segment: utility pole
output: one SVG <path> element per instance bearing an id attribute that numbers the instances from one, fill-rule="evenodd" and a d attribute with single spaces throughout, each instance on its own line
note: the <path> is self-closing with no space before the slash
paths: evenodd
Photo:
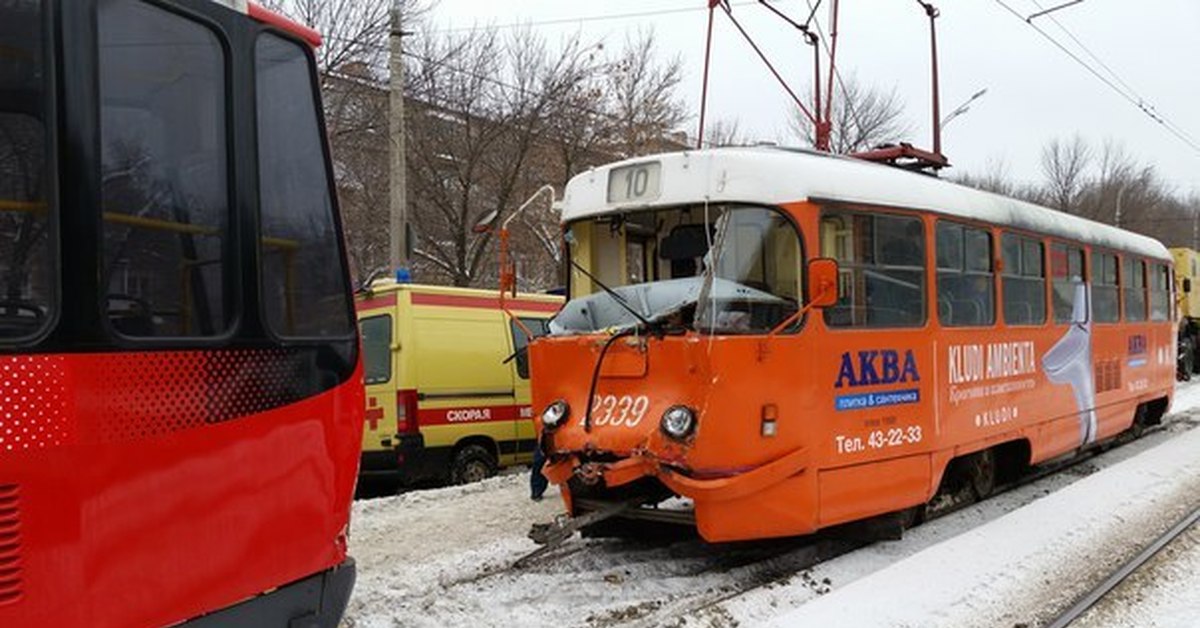
<path id="1" fill-rule="evenodd" d="M 408 218 L 406 184 L 406 160 L 405 107 L 403 91 L 404 75 L 404 65 L 402 55 L 402 40 L 404 33 L 401 26 L 400 0 L 393 0 L 391 15 L 390 46 L 390 92 L 389 96 L 390 114 L 389 118 L 390 152 L 389 197 L 389 258 L 391 274 L 399 278 L 402 270 L 407 274 L 408 264 Z"/>

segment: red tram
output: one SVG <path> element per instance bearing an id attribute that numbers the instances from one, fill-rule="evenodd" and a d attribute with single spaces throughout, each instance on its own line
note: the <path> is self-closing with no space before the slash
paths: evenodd
<path id="1" fill-rule="evenodd" d="M 0 0 L 0 483 L 0 626 L 335 626 L 345 607 L 356 573 L 345 540 L 361 442 L 363 396 L 356 334 L 312 52 L 316 34 L 252 5 L 201 0 Z"/>

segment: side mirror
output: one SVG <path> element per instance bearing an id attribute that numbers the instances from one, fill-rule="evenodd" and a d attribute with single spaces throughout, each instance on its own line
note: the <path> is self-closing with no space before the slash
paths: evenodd
<path id="1" fill-rule="evenodd" d="M 1182 278 L 1182 293 L 1190 293 L 1191 289 L 1191 282 L 1190 278 Z"/>
<path id="2" fill-rule="evenodd" d="M 809 261 L 807 269 L 807 289 L 806 300 L 808 306 L 816 308 L 830 307 L 836 304 L 839 298 L 838 289 L 839 268 L 836 260 L 829 258 L 817 258 Z"/>

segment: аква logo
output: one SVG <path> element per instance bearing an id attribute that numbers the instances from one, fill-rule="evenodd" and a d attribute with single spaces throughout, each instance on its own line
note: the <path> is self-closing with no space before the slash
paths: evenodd
<path id="1" fill-rule="evenodd" d="M 904 355 L 903 365 L 901 366 L 899 353 L 894 350 L 870 350 L 857 352 L 857 361 L 854 360 L 850 352 L 842 353 L 841 364 L 835 387 L 841 388 L 847 385 L 854 387 L 873 385 L 900 383 L 920 380 L 912 350 L 907 350 Z"/>
<path id="2" fill-rule="evenodd" d="M 906 350 L 901 361 L 900 352 L 893 350 L 868 350 L 855 353 L 846 352 L 842 354 L 838 377 L 835 384 L 836 388 L 893 384 L 921 381 L 912 350 Z M 836 396 L 835 409 L 839 411 L 872 408 L 894 405 L 919 403 L 919 390 L 914 388 Z"/>

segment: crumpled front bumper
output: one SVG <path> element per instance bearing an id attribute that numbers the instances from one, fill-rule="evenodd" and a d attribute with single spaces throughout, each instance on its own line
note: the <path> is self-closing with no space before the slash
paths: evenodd
<path id="1" fill-rule="evenodd" d="M 807 470 L 810 456 L 807 448 L 801 447 L 772 461 L 744 471 L 708 477 L 700 477 L 685 474 L 679 467 L 659 459 L 648 452 L 637 452 L 630 456 L 614 462 L 581 462 L 575 454 L 547 463 L 542 472 L 551 482 L 563 486 L 574 476 L 578 476 L 588 483 L 603 482 L 604 487 L 613 488 L 627 484 L 644 477 L 655 477 L 672 491 L 697 503 L 730 501 L 748 497 L 766 490 Z"/>

